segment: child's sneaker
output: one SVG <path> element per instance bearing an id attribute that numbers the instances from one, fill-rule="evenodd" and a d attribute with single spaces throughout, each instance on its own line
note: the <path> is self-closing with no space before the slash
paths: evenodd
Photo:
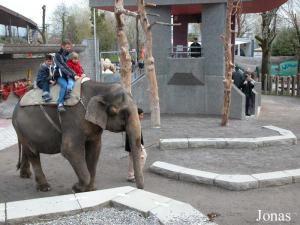
<path id="1" fill-rule="evenodd" d="M 60 112 L 65 112 L 66 111 L 63 105 L 64 104 L 59 104 L 57 108 L 57 111 Z"/>
<path id="2" fill-rule="evenodd" d="M 44 102 L 48 102 L 53 99 L 52 98 L 50 95 L 46 95 L 42 96 L 42 97 L 44 101 Z"/>
<path id="3" fill-rule="evenodd" d="M 137 181 L 135 181 L 135 177 L 127 177 L 127 179 L 125 179 L 129 182 L 134 183 Z"/>
<path id="4" fill-rule="evenodd" d="M 67 90 L 65 95 L 64 98 L 65 100 L 70 98 L 71 96 L 70 97 L 71 90 Z"/>

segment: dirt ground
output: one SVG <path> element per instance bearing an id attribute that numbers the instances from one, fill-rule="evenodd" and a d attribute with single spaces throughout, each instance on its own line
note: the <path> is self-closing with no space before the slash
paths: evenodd
<path id="1" fill-rule="evenodd" d="M 198 168 L 205 168 L 209 169 L 235 171 L 231 168 L 239 168 L 239 159 L 243 163 L 244 158 L 257 162 L 257 167 L 252 168 L 272 169 L 272 160 L 276 161 L 273 165 L 287 166 L 287 169 L 300 167 L 299 153 L 300 149 L 300 143 L 291 149 L 283 147 L 269 149 L 270 155 L 264 149 L 265 161 L 270 167 L 259 166 L 259 161 L 263 154 L 259 157 L 253 158 L 249 152 L 248 157 L 244 157 L 240 150 L 233 151 L 227 149 L 222 152 L 206 150 L 200 153 L 201 150 L 190 153 L 195 155 L 199 154 L 196 159 L 192 157 L 186 157 L 190 152 L 179 152 L 167 151 L 163 152 L 154 146 L 148 148 L 148 157 L 145 174 L 145 190 L 173 198 L 189 203 L 204 213 L 216 212 L 220 214 L 215 221 L 221 225 L 236 225 L 269 224 L 273 225 L 284 224 L 300 225 L 300 183 L 277 187 L 257 189 L 239 192 L 234 192 L 215 187 L 204 185 L 200 185 L 168 179 L 149 172 L 148 167 L 156 160 L 183 163 L 181 156 L 186 159 L 185 166 L 189 166 L 188 161 L 194 159 L 192 165 Z M 162 116 L 162 127 L 160 131 L 149 128 L 149 117 L 143 123 L 143 129 L 146 146 L 157 143 L 159 135 L 174 137 L 182 133 L 182 135 L 190 134 L 195 137 L 214 135 L 219 136 L 226 134 L 234 134 L 234 129 L 238 135 L 247 136 L 254 133 L 268 136 L 273 134 L 268 131 L 260 130 L 261 125 L 273 125 L 292 130 L 299 139 L 300 135 L 300 98 L 275 97 L 264 96 L 261 117 L 257 120 L 249 119 L 245 121 L 231 121 L 227 132 L 218 128 L 215 134 L 211 131 L 196 133 L 197 128 L 202 123 L 196 124 L 190 133 L 189 129 L 195 119 L 204 117 L 182 117 Z M 46 177 L 52 188 L 50 192 L 45 193 L 36 191 L 33 178 L 25 180 L 20 178 L 16 170 L 17 156 L 17 146 L 13 146 L 0 152 L 1 163 L 0 168 L 0 202 L 67 194 L 71 193 L 71 187 L 77 180 L 75 175 L 69 163 L 60 155 L 42 155 L 42 163 Z M 121 134 L 114 134 L 106 132 L 103 136 L 103 146 L 97 173 L 97 189 L 103 189 L 121 186 L 134 185 L 126 182 L 127 161 L 127 155 L 124 150 L 122 136 Z M 279 222 L 256 222 L 259 210 L 271 213 L 291 213 L 291 222 L 287 223 Z M 215 126 L 219 120 L 215 118 L 210 118 L 211 123 L 203 123 L 206 130 L 209 125 Z M 230 167 L 231 157 L 237 157 Z M 249 167 L 249 165 L 244 167 L 240 166 L 241 170 Z M 174 136 L 169 133 L 174 129 Z M 289 158 L 290 151 L 294 154 Z M 211 160 L 218 156 L 218 160 Z"/>

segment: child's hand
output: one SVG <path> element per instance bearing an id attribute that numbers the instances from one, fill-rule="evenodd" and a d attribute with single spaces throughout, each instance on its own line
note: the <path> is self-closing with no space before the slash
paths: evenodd
<path id="1" fill-rule="evenodd" d="M 52 80 L 50 80 L 50 84 L 54 85 L 56 82 Z"/>
<path id="2" fill-rule="evenodd" d="M 75 81 L 79 79 L 80 77 L 76 75 L 75 78 L 74 76 Z"/>

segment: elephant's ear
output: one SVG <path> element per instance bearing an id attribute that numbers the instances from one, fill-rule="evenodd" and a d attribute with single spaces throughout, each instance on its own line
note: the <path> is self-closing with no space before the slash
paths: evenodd
<path id="1" fill-rule="evenodd" d="M 108 118 L 106 110 L 107 108 L 106 104 L 103 98 L 103 96 L 95 96 L 93 97 L 92 97 L 88 104 L 85 116 L 85 119 L 89 121 L 94 124 L 95 124 L 99 126 L 103 129 L 105 129 L 107 124 L 107 120 Z"/>

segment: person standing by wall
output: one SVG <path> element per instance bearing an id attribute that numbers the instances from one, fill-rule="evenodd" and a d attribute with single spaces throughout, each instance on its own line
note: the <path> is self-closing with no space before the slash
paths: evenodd
<path id="1" fill-rule="evenodd" d="M 198 43 L 198 38 L 196 37 L 195 36 L 194 41 L 190 46 L 191 57 L 198 58 L 196 57 L 201 57 L 201 45 L 202 44 Z"/>
<path id="2" fill-rule="evenodd" d="M 251 78 L 251 74 L 250 73 L 246 71 L 245 74 L 245 80 L 243 83 L 241 88 L 243 93 L 245 94 L 246 98 L 246 107 L 245 112 L 247 116 L 251 116 L 253 114 L 254 110 L 255 100 L 255 96 L 252 90 L 253 90 L 255 82 L 254 79 Z"/>

